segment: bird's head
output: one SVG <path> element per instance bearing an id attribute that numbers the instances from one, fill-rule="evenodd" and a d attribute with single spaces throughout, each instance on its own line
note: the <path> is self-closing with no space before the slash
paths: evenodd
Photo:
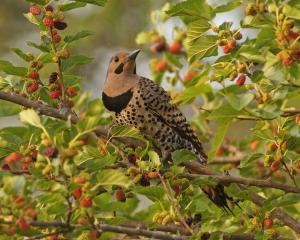
<path id="1" fill-rule="evenodd" d="M 135 60 L 137 56 L 140 51 L 140 49 L 139 49 L 130 53 L 122 52 L 120 52 L 116 54 L 111 58 L 108 70 L 108 74 L 115 74 L 117 75 L 125 73 L 131 74 L 135 74 L 136 72 L 136 65 Z"/>

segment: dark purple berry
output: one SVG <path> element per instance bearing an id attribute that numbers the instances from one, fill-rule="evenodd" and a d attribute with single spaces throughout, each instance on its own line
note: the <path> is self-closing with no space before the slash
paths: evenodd
<path id="1" fill-rule="evenodd" d="M 199 214 L 195 214 L 194 218 L 194 222 L 197 223 L 201 222 L 202 218 L 202 216 L 199 212 Z"/>
<path id="2" fill-rule="evenodd" d="M 201 235 L 201 240 L 209 240 L 210 236 L 210 233 L 206 232 Z"/>
<path id="3" fill-rule="evenodd" d="M 188 225 L 191 226 L 193 222 L 193 218 L 190 217 L 185 220 Z"/>
<path id="4" fill-rule="evenodd" d="M 47 147 L 44 153 L 47 157 L 51 158 L 55 158 L 58 154 L 58 150 L 57 149 L 52 147 L 48 147 L 48 149 Z"/>
<path id="5" fill-rule="evenodd" d="M 135 165 L 136 164 L 136 160 L 137 158 L 135 154 L 129 154 L 128 157 L 128 161 L 133 164 Z"/>
<path id="6" fill-rule="evenodd" d="M 143 186 L 150 186 L 150 182 L 147 174 L 143 174 L 141 180 L 140 179 L 140 184 Z"/>
<path id="7" fill-rule="evenodd" d="M 54 21 L 54 27 L 59 30 L 65 30 L 63 29 L 67 28 L 67 24 L 64 22 L 58 21 Z"/>
<path id="8" fill-rule="evenodd" d="M 53 7 L 51 5 L 47 5 L 49 6 L 46 6 L 45 10 L 51 12 L 53 12 Z"/>
<path id="9" fill-rule="evenodd" d="M 49 84 L 51 84 L 55 82 L 57 80 L 58 74 L 57 72 L 52 72 L 49 78 Z"/>

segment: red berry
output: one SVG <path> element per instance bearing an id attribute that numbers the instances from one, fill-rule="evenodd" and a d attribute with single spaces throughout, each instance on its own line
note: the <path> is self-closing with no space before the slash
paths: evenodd
<path id="1" fill-rule="evenodd" d="M 1 169 L 3 170 L 10 171 L 11 169 L 9 165 L 7 164 L 3 164 L 5 165 L 2 165 Z"/>
<path id="2" fill-rule="evenodd" d="M 43 20 L 43 24 L 46 26 L 51 27 L 54 25 L 53 19 L 48 17 L 45 17 Z"/>
<path id="3" fill-rule="evenodd" d="M 75 89 L 71 86 L 67 87 L 66 91 L 68 95 L 68 96 L 72 97 L 77 96 L 77 93 Z"/>
<path id="4" fill-rule="evenodd" d="M 126 199 L 126 197 L 123 189 L 121 188 L 120 188 L 116 190 L 115 193 L 115 197 L 117 201 L 125 201 Z"/>
<path id="5" fill-rule="evenodd" d="M 36 219 L 37 215 L 37 212 L 32 208 L 28 208 L 25 213 L 27 216 L 33 219 Z"/>
<path id="6" fill-rule="evenodd" d="M 79 206 L 88 207 L 92 206 L 92 200 L 88 198 L 80 200 L 79 204 L 81 205 Z"/>
<path id="7" fill-rule="evenodd" d="M 86 177 L 78 175 L 76 175 L 75 177 L 74 175 L 73 181 L 78 184 L 82 184 L 86 183 L 87 180 Z"/>
<path id="8" fill-rule="evenodd" d="M 174 192 L 175 192 L 175 196 L 178 196 L 180 193 L 180 189 L 179 185 L 176 185 L 172 187 Z"/>
<path id="9" fill-rule="evenodd" d="M 267 227 L 271 227 L 273 224 L 273 220 L 269 218 L 266 218 L 265 220 L 264 218 L 263 225 Z"/>
<path id="10" fill-rule="evenodd" d="M 74 199 L 79 199 L 81 197 L 82 193 L 82 189 L 80 187 L 78 188 L 73 191 L 73 196 L 76 198 Z"/>
<path id="11" fill-rule="evenodd" d="M 58 150 L 57 149 L 52 147 L 48 147 L 48 149 L 47 147 L 44 153 L 47 157 L 51 158 L 55 158 L 58 154 Z"/>
<path id="12" fill-rule="evenodd" d="M 23 217 L 20 217 L 18 220 L 18 224 L 20 228 L 20 229 L 24 230 L 28 230 L 30 227 L 30 223 L 29 225 Z"/>
<path id="13" fill-rule="evenodd" d="M 148 177 L 151 179 L 156 178 L 160 175 L 159 174 L 157 171 L 153 171 L 148 173 Z"/>
<path id="14" fill-rule="evenodd" d="M 38 154 L 38 150 L 33 150 L 31 154 L 33 160 L 37 159 Z"/>
<path id="15" fill-rule="evenodd" d="M 178 42 L 173 42 L 173 43 L 169 45 L 168 51 L 171 53 L 176 54 L 178 54 L 182 52 L 182 47 L 180 43 Z"/>
<path id="16" fill-rule="evenodd" d="M 39 79 L 39 73 L 36 71 L 34 70 L 28 73 L 28 77 L 35 80 Z"/>
<path id="17" fill-rule="evenodd" d="M 253 140 L 249 145 L 249 149 L 252 151 L 256 151 L 258 142 L 257 140 Z"/>
<path id="18" fill-rule="evenodd" d="M 223 153 L 223 149 L 224 148 L 221 147 L 217 148 L 216 152 L 216 156 L 220 157 L 220 155 L 221 157 Z"/>
<path id="19" fill-rule="evenodd" d="M 183 77 L 183 81 L 188 81 L 192 79 L 197 73 L 198 72 L 194 71 L 190 70 L 191 71 L 186 72 Z"/>
<path id="20" fill-rule="evenodd" d="M 21 92 L 18 94 L 22 97 L 26 98 L 28 96 L 23 92 Z"/>
<path id="21" fill-rule="evenodd" d="M 20 206 L 24 204 L 25 202 L 25 198 L 22 196 L 13 196 L 13 201 L 16 205 Z"/>
<path id="22" fill-rule="evenodd" d="M 293 52 L 293 56 L 298 62 L 300 59 L 300 51 L 298 50 L 297 50 Z"/>
<path id="23" fill-rule="evenodd" d="M 14 226 L 9 226 L 6 231 L 6 234 L 9 236 L 11 236 L 15 234 L 16 232 L 16 227 Z"/>
<path id="24" fill-rule="evenodd" d="M 28 93 L 32 93 L 36 91 L 39 87 L 39 84 L 36 82 L 32 83 L 27 89 Z"/>
<path id="25" fill-rule="evenodd" d="M 67 99 L 66 104 L 68 108 L 73 108 L 74 106 L 74 102 L 72 100 L 68 100 Z"/>
<path id="26" fill-rule="evenodd" d="M 288 66 L 292 64 L 293 64 L 293 59 L 289 58 L 291 57 L 287 57 L 282 60 L 282 64 L 287 67 Z"/>
<path id="27" fill-rule="evenodd" d="M 20 160 L 23 156 L 21 154 L 14 152 L 11 153 L 4 159 L 5 163 L 9 164 L 14 163 Z"/>
<path id="28" fill-rule="evenodd" d="M 57 34 L 53 36 L 53 42 L 55 43 L 59 43 L 61 40 L 61 36 L 58 34 Z"/>
<path id="29" fill-rule="evenodd" d="M 39 15 L 41 12 L 41 8 L 38 6 L 31 6 L 30 8 L 30 12 L 34 15 Z"/>
<path id="30" fill-rule="evenodd" d="M 56 90 L 54 90 L 50 92 L 50 96 L 52 99 L 56 99 L 59 98 L 61 94 L 60 95 L 60 91 Z"/>
<path id="31" fill-rule="evenodd" d="M 297 39 L 299 37 L 299 33 L 293 31 L 289 31 L 288 35 L 288 39 Z"/>
<path id="32" fill-rule="evenodd" d="M 234 48 L 236 45 L 236 40 L 232 39 L 230 39 L 227 44 L 228 44 L 229 48 Z"/>
<path id="33" fill-rule="evenodd" d="M 161 59 L 160 63 L 159 61 L 155 67 L 155 70 L 158 72 L 162 72 L 166 70 L 168 66 L 168 62 L 167 61 L 163 59 L 162 61 Z"/>
<path id="34" fill-rule="evenodd" d="M 275 172 L 275 171 L 279 170 L 280 166 L 280 165 L 279 161 L 274 161 L 272 162 L 270 167 L 271 171 Z"/>
<path id="35" fill-rule="evenodd" d="M 240 86 L 244 85 L 246 78 L 247 77 L 243 74 L 241 74 L 236 81 L 236 85 L 239 86 Z"/>
<path id="36" fill-rule="evenodd" d="M 84 137 L 82 140 L 84 145 L 88 145 L 89 141 L 89 137 L 87 136 L 88 137 Z"/>
<path id="37" fill-rule="evenodd" d="M 149 186 L 150 184 L 149 179 L 150 181 L 150 179 L 147 173 L 144 173 L 142 176 L 141 181 L 140 179 L 140 184 L 143 186 Z"/>
<path id="38" fill-rule="evenodd" d="M 226 54 L 230 53 L 231 49 L 228 45 L 224 45 L 226 46 L 223 46 L 223 52 Z"/>
<path id="39" fill-rule="evenodd" d="M 270 150 L 274 152 L 275 151 L 279 148 L 278 147 L 276 143 L 274 143 L 270 145 Z"/>

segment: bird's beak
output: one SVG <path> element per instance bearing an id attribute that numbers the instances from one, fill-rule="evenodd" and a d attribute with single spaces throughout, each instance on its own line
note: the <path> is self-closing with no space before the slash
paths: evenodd
<path id="1" fill-rule="evenodd" d="M 140 51 L 140 49 L 136 49 L 138 50 L 135 50 L 128 55 L 125 59 L 125 62 L 132 61 L 130 60 L 135 60 Z"/>

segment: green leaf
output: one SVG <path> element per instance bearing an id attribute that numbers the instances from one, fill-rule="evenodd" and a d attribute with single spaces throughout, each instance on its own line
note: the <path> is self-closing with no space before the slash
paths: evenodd
<path id="1" fill-rule="evenodd" d="M 211 162 L 215 156 L 217 150 L 221 144 L 227 132 L 231 120 L 227 120 L 229 121 L 224 121 L 223 123 L 219 124 L 218 128 L 216 132 L 216 134 L 213 140 L 210 150 L 208 154 L 208 162 Z"/>
<path id="2" fill-rule="evenodd" d="M 208 36 L 203 36 L 196 40 L 192 45 L 188 47 L 188 58 L 190 62 L 193 62 L 194 60 L 201 59 L 205 57 L 216 56 L 218 53 L 218 47 L 217 43 L 218 37 L 216 36 L 210 35 L 206 35 Z"/>
<path id="3" fill-rule="evenodd" d="M 283 8 L 283 12 L 287 17 L 296 19 L 300 20 L 300 5 L 299 7 L 293 6 L 293 7 L 289 5 L 285 4 Z"/>
<path id="4" fill-rule="evenodd" d="M 211 6 L 208 4 L 206 0 L 186 0 L 188 1 L 181 2 L 172 6 L 170 10 L 166 12 L 171 16 L 177 16 L 196 17 L 200 17 L 205 18 L 209 20 L 213 19 L 215 15 L 213 10 Z"/>
<path id="5" fill-rule="evenodd" d="M 28 21 L 36 25 L 39 25 L 40 23 L 38 19 L 31 13 L 28 13 L 24 14 L 25 18 L 29 20 Z"/>
<path id="6" fill-rule="evenodd" d="M 77 55 L 79 56 L 72 56 L 67 59 L 64 59 L 62 62 L 62 70 L 65 71 L 70 70 L 80 65 L 87 64 L 91 63 L 93 59 L 85 56 L 81 56 Z"/>
<path id="7" fill-rule="evenodd" d="M 11 116 L 18 114 L 21 110 L 22 109 L 21 106 L 15 104 L 0 100 L 0 106 L 1 104 L 0 113 L 0 117 L 4 117 Z"/>
<path id="8" fill-rule="evenodd" d="M 232 10 L 236 8 L 242 4 L 244 2 L 241 0 L 234 0 L 232 1 L 231 1 L 223 5 L 222 5 L 215 7 L 214 12 L 217 13 L 227 12 Z"/>
<path id="9" fill-rule="evenodd" d="M 187 44 L 191 45 L 194 41 L 203 36 L 203 34 L 209 30 L 210 28 L 210 24 L 206 19 L 202 18 L 200 19 L 192 22 L 188 24 L 187 35 Z"/>
<path id="10" fill-rule="evenodd" d="M 40 128 L 44 128 L 44 127 L 41 122 L 39 115 L 32 109 L 28 109 L 26 110 L 22 110 L 24 111 L 20 112 L 20 119 L 23 123 L 27 124 Z"/>
<path id="11" fill-rule="evenodd" d="M 88 37 L 89 36 L 93 35 L 94 34 L 90 31 L 85 30 L 81 31 L 73 35 L 69 35 L 65 36 L 64 41 L 68 43 L 70 43 L 77 40 Z"/>
<path id="12" fill-rule="evenodd" d="M 11 50 L 14 52 L 21 58 L 27 62 L 29 62 L 33 60 L 35 58 L 30 54 L 28 54 L 22 51 L 21 49 L 17 48 L 12 48 Z"/>
<path id="13" fill-rule="evenodd" d="M 88 4 L 81 2 L 70 2 L 72 3 L 64 4 L 61 8 L 60 6 L 60 10 L 64 12 L 67 11 L 78 8 L 84 7 Z"/>
<path id="14" fill-rule="evenodd" d="M 145 142 L 147 142 L 147 141 L 139 131 L 139 130 L 129 125 L 119 125 L 117 126 L 112 128 L 110 132 L 112 138 L 117 137 L 130 137 L 135 138 L 141 140 Z"/>
<path id="15" fill-rule="evenodd" d="M 181 150 L 177 150 L 171 153 L 172 159 L 174 164 L 177 165 L 181 164 L 183 162 L 196 160 L 196 157 L 194 153 L 189 150 L 185 149 L 179 149 Z"/>
<path id="16" fill-rule="evenodd" d="M 226 98 L 232 107 L 237 110 L 241 110 L 245 107 L 254 99 L 254 95 L 250 93 L 245 94 L 241 96 L 238 96 L 232 93 L 228 93 L 230 94 L 225 95 Z"/>
<path id="17" fill-rule="evenodd" d="M 217 109 L 210 113 L 210 114 L 208 118 L 214 120 L 215 120 L 220 124 L 222 124 L 224 122 L 229 122 L 241 113 L 241 111 L 239 111 L 233 108 L 231 105 L 227 104 L 225 105 L 223 105 Z"/>
<path id="18" fill-rule="evenodd" d="M 9 75 L 21 76 L 25 76 L 27 73 L 27 69 L 23 67 L 16 67 L 11 63 L 7 61 L 1 60 L 0 61 L 0 71 L 2 71 Z"/>
<path id="19" fill-rule="evenodd" d="M 157 167 L 158 168 L 161 164 L 161 162 L 158 154 L 154 151 L 150 151 L 152 150 L 148 151 L 148 155 L 150 159 L 153 164 L 153 167 Z"/>
<path id="20" fill-rule="evenodd" d="M 245 57 L 246 60 L 248 60 L 259 63 L 263 63 L 265 62 L 265 58 L 262 55 L 257 48 L 257 47 L 246 45 L 244 45 L 239 49 L 238 54 L 244 57 Z"/>
<path id="21" fill-rule="evenodd" d="M 131 181 L 130 180 L 121 170 L 113 169 L 106 169 L 104 170 L 103 170 L 97 174 L 97 181 L 99 186 L 114 186 L 112 185 L 120 186 L 126 188 L 127 188 L 131 185 Z"/>
<path id="22" fill-rule="evenodd" d="M 183 67 L 182 66 L 182 64 L 180 62 L 178 57 L 173 54 L 167 53 L 169 52 L 164 52 L 164 57 L 170 64 L 174 65 L 179 68 Z"/>
<path id="23" fill-rule="evenodd" d="M 29 2 L 41 5 L 45 5 L 46 4 L 46 0 L 27 0 L 25 1 Z"/>
<path id="24" fill-rule="evenodd" d="M 174 103 L 180 102 L 184 104 L 189 102 L 202 94 L 211 92 L 212 90 L 211 86 L 206 84 L 197 84 L 197 85 L 184 89 L 182 93 L 179 97 L 175 99 Z"/>
<path id="25" fill-rule="evenodd" d="M 12 86 L 12 85 L 11 81 L 7 79 L 0 76 L 0 90 L 2 90 L 10 86 Z"/>
<path id="26" fill-rule="evenodd" d="M 287 194 L 280 196 L 275 199 L 269 199 L 264 202 L 264 207 L 268 209 L 271 209 L 275 207 L 280 207 L 292 205 L 300 202 L 300 196 L 297 194 Z"/>
<path id="27" fill-rule="evenodd" d="M 25 42 L 27 43 L 27 45 L 35 48 L 40 50 L 44 52 L 49 52 L 50 50 L 50 48 L 44 43 L 40 44 L 40 45 L 36 43 L 29 41 Z"/>
<path id="28" fill-rule="evenodd" d="M 209 176 L 205 177 L 204 175 L 204 177 L 200 177 L 196 179 L 192 180 L 191 184 L 192 183 L 194 185 L 216 185 L 218 183 L 217 179 L 214 178 Z"/>
<path id="29" fill-rule="evenodd" d="M 136 44 L 141 45 L 146 44 L 151 42 L 151 34 L 148 32 L 140 32 L 137 36 L 135 40 Z"/>
<path id="30" fill-rule="evenodd" d="M 158 200 L 162 200 L 165 194 L 165 192 L 163 188 L 159 186 L 150 186 L 144 187 L 138 186 L 134 188 L 133 191 L 139 194 L 141 194 L 145 196 L 150 199 L 150 200 L 154 202 Z"/>
<path id="31" fill-rule="evenodd" d="M 107 0 L 75 0 L 76 2 L 80 2 L 87 3 L 100 6 L 104 6 L 107 2 Z"/>

